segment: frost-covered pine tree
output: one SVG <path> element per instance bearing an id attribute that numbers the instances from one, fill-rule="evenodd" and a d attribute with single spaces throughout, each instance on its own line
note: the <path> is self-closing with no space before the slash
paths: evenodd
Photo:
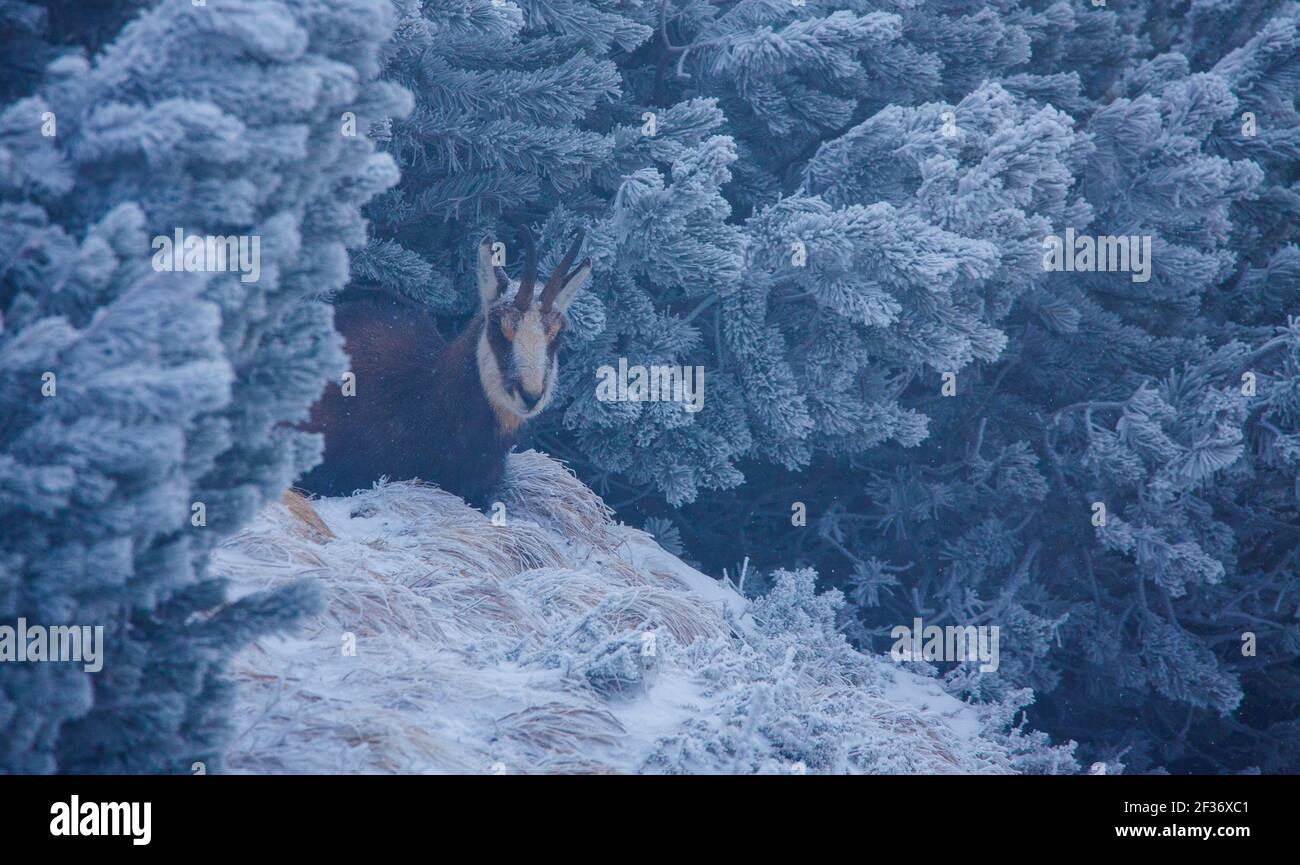
<path id="1" fill-rule="evenodd" d="M 611 144 L 609 137 L 583 124 L 588 114 L 620 93 L 616 66 L 605 56 L 616 46 L 629 48 L 647 36 L 649 29 L 616 11 L 605 11 L 582 0 L 541 5 L 475 0 L 468 2 L 398 0 L 396 34 L 385 54 L 385 77 L 406 87 L 417 97 L 411 114 L 390 124 L 388 149 L 402 168 L 402 182 L 369 206 L 375 236 L 355 263 L 354 272 L 359 287 L 376 287 L 412 296 L 449 315 L 470 311 L 478 301 L 470 283 L 472 252 L 483 233 L 498 228 L 501 215 L 542 214 L 565 196 L 582 195 L 596 165 L 609 161 Z M 513 254 L 511 268 L 523 259 Z"/>
<path id="2" fill-rule="evenodd" d="M 0 770 L 19 772 L 189 772 L 194 762 L 216 772 L 228 737 L 225 659 L 254 635 L 289 625 L 315 603 L 310 585 L 228 601 L 221 576 L 206 567 L 209 550 L 245 523 L 318 456 L 319 443 L 291 428 L 344 364 L 329 307 L 319 299 L 348 281 L 350 250 L 366 242 L 360 206 L 398 179 L 391 158 L 376 154 L 366 134 L 370 124 L 410 109 L 400 88 L 378 81 L 381 50 L 395 19 L 383 0 L 357 0 L 344 4 L 172 0 L 151 5 L 95 55 L 64 48 L 26 92 L 0 110 L 0 531 L 0 622 L 104 627 L 102 672 L 67 663 L 0 663 Z M 259 273 L 188 261 L 190 246 L 164 256 L 161 245 L 178 233 L 240 238 Z"/>
<path id="3" fill-rule="evenodd" d="M 863 473 L 820 487 L 819 557 L 861 606 L 866 631 L 922 613 L 966 623 L 1001 623 L 1009 651 L 997 676 L 950 675 L 959 691 L 979 697 L 1032 686 L 1039 702 L 1029 717 L 1056 736 L 1085 741 L 1084 758 L 1126 762 L 1136 770 L 1167 766 L 1209 770 L 1295 767 L 1289 708 L 1295 684 L 1285 672 L 1296 656 L 1295 625 L 1287 609 L 1295 578 L 1287 553 L 1296 483 L 1287 443 L 1293 433 L 1294 327 L 1285 304 L 1295 282 L 1295 8 L 1287 7 L 1209 53 L 1203 37 L 1160 30 L 1162 39 L 1196 45 L 1196 58 L 1139 47 L 1156 36 L 1155 16 L 1085 12 L 1056 4 L 1043 10 L 1056 24 L 1031 30 L 1035 88 L 1016 76 L 998 83 L 1037 104 L 1068 105 L 1079 136 L 1061 188 L 1074 203 L 1050 216 L 1050 233 L 1150 237 L 1150 278 L 1110 272 L 1046 273 L 1032 260 L 999 328 L 1006 347 L 957 374 L 951 399 L 934 385 L 903 392 L 903 402 L 931 418 L 920 454 L 891 446 L 868 455 Z M 1052 85 L 1052 60 L 1105 33 L 1111 48 L 1128 44 L 1121 69 L 1071 62 L 1083 87 Z M 937 199 L 955 214 L 981 197 L 969 182 Z M 1024 177 L 1038 174 L 1040 149 L 1011 148 Z M 823 173 L 833 185 L 844 177 L 843 165 Z M 995 278 L 993 298 L 1015 285 Z"/>

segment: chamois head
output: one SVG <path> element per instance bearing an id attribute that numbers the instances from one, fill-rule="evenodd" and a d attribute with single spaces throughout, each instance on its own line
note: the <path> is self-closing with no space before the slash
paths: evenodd
<path id="1" fill-rule="evenodd" d="M 492 264 L 492 238 L 483 238 L 478 255 L 478 278 L 483 322 L 477 348 L 477 360 L 482 387 L 503 425 L 511 429 L 544 410 L 553 392 L 558 371 L 558 349 L 560 336 L 565 326 L 564 311 L 592 272 L 589 258 L 569 272 L 583 240 L 581 231 L 556 269 L 544 285 L 539 297 L 533 297 L 537 274 L 536 250 L 530 236 L 526 238 L 525 265 L 516 290 L 511 296 L 511 284 L 503 269 Z"/>

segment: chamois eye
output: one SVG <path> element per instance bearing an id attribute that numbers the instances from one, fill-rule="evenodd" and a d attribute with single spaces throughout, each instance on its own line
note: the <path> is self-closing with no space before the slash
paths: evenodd
<path id="1" fill-rule="evenodd" d="M 500 325 L 503 334 L 508 340 L 513 340 L 515 333 L 515 327 L 513 322 L 507 318 L 502 318 Z"/>

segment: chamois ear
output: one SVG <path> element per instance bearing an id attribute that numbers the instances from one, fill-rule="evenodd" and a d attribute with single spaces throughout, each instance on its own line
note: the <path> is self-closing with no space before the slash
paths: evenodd
<path id="1" fill-rule="evenodd" d="M 562 312 L 566 311 L 574 297 L 587 281 L 591 273 L 592 266 L 590 258 L 586 258 L 567 278 L 555 296 L 553 303 L 555 307 Z"/>
<path id="2" fill-rule="evenodd" d="M 508 285 L 508 278 L 503 268 L 493 265 L 493 240 L 490 235 L 484 237 L 479 246 L 478 253 L 478 284 L 483 310 L 487 309 Z"/>

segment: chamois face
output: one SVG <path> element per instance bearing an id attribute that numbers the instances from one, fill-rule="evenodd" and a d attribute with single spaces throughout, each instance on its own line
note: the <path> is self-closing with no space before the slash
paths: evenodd
<path id="1" fill-rule="evenodd" d="M 485 393 L 503 423 L 512 428 L 542 412 L 551 398 L 558 373 L 558 346 L 565 324 L 564 311 L 590 274 L 590 260 L 585 261 L 569 274 L 569 270 L 581 241 L 580 235 L 538 297 L 534 297 L 536 267 L 535 254 L 530 245 L 523 275 L 518 284 L 511 284 L 501 268 L 493 266 L 490 240 L 485 239 L 479 250 L 479 281 L 483 321 L 477 349 L 480 378 Z"/>
<path id="2" fill-rule="evenodd" d="M 482 340 L 486 341 L 491 357 L 492 375 L 484 375 L 485 390 L 523 420 L 542 412 L 550 398 L 558 368 L 557 352 L 563 321 L 561 314 L 553 310 L 543 313 L 535 306 L 524 312 L 519 311 L 511 301 L 495 303 L 485 314 L 486 320 Z"/>

